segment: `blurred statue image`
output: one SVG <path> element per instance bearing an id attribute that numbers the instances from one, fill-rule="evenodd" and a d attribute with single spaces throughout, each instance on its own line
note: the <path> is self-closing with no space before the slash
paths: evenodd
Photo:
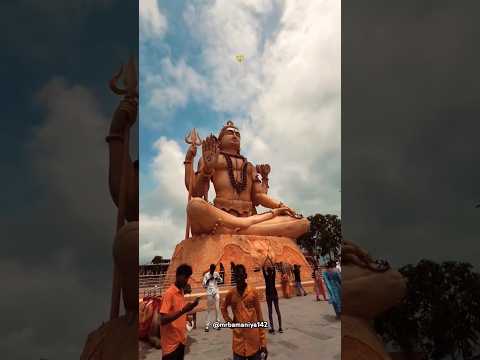
<path id="1" fill-rule="evenodd" d="M 374 261 L 367 252 L 352 242 L 344 241 L 342 249 L 342 311 L 341 315 L 342 327 L 342 360 L 389 360 L 393 358 L 386 350 L 382 340 L 375 331 L 373 324 L 374 319 L 380 314 L 397 305 L 401 302 L 406 293 L 406 281 L 400 273 L 390 268 L 387 262 L 379 261 Z"/>
<path id="2" fill-rule="evenodd" d="M 138 79 L 136 66 L 131 58 L 129 63 L 119 71 L 110 82 L 110 87 L 113 92 L 123 97 L 112 118 L 109 134 L 106 138 L 109 148 L 109 187 L 111 196 L 114 203 L 118 208 L 117 219 L 117 230 L 113 244 L 113 252 L 114 268 L 110 320 L 102 325 L 88 336 L 82 355 L 81 360 L 137 359 L 138 355 L 138 272 L 139 226 L 138 207 L 139 203 L 138 168 L 138 161 L 133 162 L 129 154 L 130 136 L 130 128 L 136 122 L 138 107 Z M 125 89 L 118 87 L 117 82 L 123 74 Z M 120 315 L 120 304 L 123 299 L 124 315 Z"/>

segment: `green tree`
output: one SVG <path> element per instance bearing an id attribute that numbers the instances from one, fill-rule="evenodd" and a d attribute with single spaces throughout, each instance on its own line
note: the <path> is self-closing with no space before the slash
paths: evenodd
<path id="1" fill-rule="evenodd" d="M 467 263 L 451 262 L 444 262 L 440 264 L 427 260 L 421 260 L 416 266 L 410 265 L 404 266 L 399 271 L 408 279 L 407 295 L 403 302 L 398 306 L 381 315 L 375 322 L 376 329 L 386 342 L 390 342 L 406 351 L 420 351 L 426 354 L 428 359 L 443 359 L 447 357 L 454 359 L 473 359 L 473 352 L 478 351 L 480 328 L 480 274 L 473 272 L 473 266 Z"/>
<path id="2" fill-rule="evenodd" d="M 316 214 L 308 217 L 311 224 L 310 227 L 310 231 L 298 238 L 297 242 L 300 247 L 304 249 L 312 256 L 318 260 L 320 256 L 322 257 L 326 257 L 330 260 L 338 260 L 340 256 L 341 250 L 342 235 L 341 228 L 341 219 L 336 215 L 326 214 L 328 215 Z"/>

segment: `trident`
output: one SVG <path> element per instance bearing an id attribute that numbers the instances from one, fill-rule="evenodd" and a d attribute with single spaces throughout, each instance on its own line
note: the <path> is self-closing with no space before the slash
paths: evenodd
<path id="1" fill-rule="evenodd" d="M 117 95 L 125 95 L 125 98 L 129 98 L 134 100 L 138 99 L 138 79 L 137 70 L 132 56 L 126 66 L 123 82 L 124 80 L 125 89 L 120 88 L 117 86 L 117 82 L 124 71 L 124 66 L 122 65 L 118 73 L 110 80 L 109 85 L 110 89 Z M 129 159 L 129 126 L 126 126 L 124 133 L 123 147 L 122 170 L 120 185 L 119 202 L 118 206 L 116 230 L 117 235 L 119 231 L 124 224 L 125 218 L 127 198 L 128 178 L 126 171 Z M 118 318 L 119 314 L 121 291 L 121 283 L 120 274 L 115 263 L 114 262 L 113 282 L 111 304 L 110 319 Z"/>
<path id="2" fill-rule="evenodd" d="M 197 146 L 201 146 L 202 141 L 198 133 L 194 127 L 185 138 L 185 142 L 190 145 L 191 145 L 196 149 Z M 193 158 L 192 162 L 188 164 L 190 170 L 190 174 L 188 194 L 188 202 L 191 200 L 193 188 L 193 184 L 195 177 L 194 173 Z M 186 226 L 185 239 L 189 238 L 190 232 L 190 219 L 187 213 L 187 222 Z"/>

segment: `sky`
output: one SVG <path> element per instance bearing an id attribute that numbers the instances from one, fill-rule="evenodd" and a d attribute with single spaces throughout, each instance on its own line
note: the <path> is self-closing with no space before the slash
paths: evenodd
<path id="1" fill-rule="evenodd" d="M 114 0 L 88 1 L 47 1 L 22 0 L 3 3 L 2 22 L 7 30 L 0 32 L 0 39 L 3 46 L 1 76 L 4 85 L 2 95 L 2 121 L 0 127 L 0 160 L 2 164 L 0 224 L 2 229 L 0 259 L 3 290 L 0 299 L 0 351 L 2 358 L 10 360 L 45 359 L 78 359 L 85 343 L 87 335 L 108 319 L 112 276 L 112 242 L 115 229 L 116 209 L 109 196 L 108 181 L 108 148 L 105 140 L 112 114 L 119 100 L 107 87 L 110 78 L 129 57 L 138 53 L 138 5 Z"/>
<path id="2" fill-rule="evenodd" d="M 480 83 L 478 79 L 478 65 L 480 61 L 478 42 L 480 31 L 476 15 L 480 10 L 480 2 L 468 1 L 459 6 L 450 1 L 404 1 L 396 6 L 375 0 L 368 7 L 354 1 L 344 4 L 342 22 L 342 228 L 345 237 L 362 245 L 374 255 L 388 260 L 396 266 L 414 264 L 424 258 L 440 262 L 449 260 L 469 262 L 480 268 L 479 226 L 480 210 L 474 206 L 480 202 L 479 142 L 480 124 Z"/>
<path id="3" fill-rule="evenodd" d="M 267 163 L 271 165 L 270 194 L 307 216 L 316 213 L 340 214 L 341 139 L 340 108 L 341 63 L 340 2 L 335 0 L 317 0 L 291 1 L 286 0 L 172 1 L 142 0 L 140 4 L 140 160 L 140 263 L 148 263 L 156 254 L 170 259 L 176 244 L 182 240 L 185 232 L 187 192 L 183 184 L 183 162 L 186 150 L 185 136 L 194 126 L 203 138 L 211 133 L 217 134 L 227 120 L 233 120 L 242 132 L 242 152 L 252 163 Z M 239 62 L 235 57 L 242 54 L 246 60 Z"/>
<path id="4" fill-rule="evenodd" d="M 478 230 L 480 193 L 478 164 L 479 154 L 480 83 L 477 78 L 480 63 L 478 1 L 467 1 L 455 7 L 453 1 L 403 1 L 395 6 L 380 0 L 369 1 L 369 7 L 355 0 L 342 2 L 342 30 L 339 1 L 297 1 L 295 10 L 291 1 L 195 2 L 142 0 L 140 59 L 142 101 L 140 105 L 142 218 L 142 250 L 146 262 L 155 254 L 169 255 L 184 233 L 186 193 L 181 184 L 184 150 L 183 136 L 194 126 L 204 136 L 232 118 L 241 127 L 246 155 L 254 162 L 271 162 L 271 189 L 280 199 L 304 213 L 340 211 L 339 183 L 342 176 L 342 225 L 345 236 L 398 266 L 424 258 L 461 260 L 479 264 Z M 117 211 L 108 194 L 108 152 L 104 139 L 118 100 L 106 86 L 111 76 L 130 55 L 138 53 L 138 3 L 114 0 L 50 1 L 21 0 L 3 3 L 2 60 L 2 120 L 0 124 L 0 160 L 2 164 L 0 223 L 2 229 L 0 259 L 4 296 L 0 296 L 0 353 L 8 360 L 47 359 L 78 359 L 88 333 L 108 319 L 112 270 L 111 248 Z M 247 59 L 240 67 L 233 57 L 242 52 Z M 340 80 L 342 84 L 342 121 L 340 138 Z M 340 75 L 340 31 L 342 35 L 342 71 Z M 138 156 L 135 145 L 131 156 Z"/>
<path id="5" fill-rule="evenodd" d="M 340 207 L 340 7 L 338 2 L 306 1 L 293 10 L 292 2 L 217 2 L 142 2 L 140 31 L 137 3 L 114 0 L 48 1 L 20 0 L 5 3 L 2 22 L 8 30 L 0 33 L 5 49 L 0 70 L 4 84 L 0 138 L 2 167 L 0 223 L 4 232 L 0 257 L 0 275 L 9 295 L 0 297 L 0 352 L 9 360 L 40 358 L 78 359 L 88 334 L 108 319 L 112 273 L 112 241 L 115 229 L 116 209 L 108 194 L 108 149 L 104 139 L 119 99 L 107 87 L 108 81 L 121 64 L 138 51 L 139 30 L 142 35 L 139 56 L 141 79 L 140 127 L 142 143 L 132 146 L 132 158 L 140 157 L 142 201 L 142 238 L 153 239 L 142 248 L 147 260 L 158 254 L 170 256 L 174 246 L 183 236 L 186 194 L 181 185 L 184 146 L 182 137 L 195 125 L 203 137 L 210 131 L 217 132 L 227 119 L 234 119 L 243 131 L 245 153 L 252 162 L 268 162 L 272 165 L 271 188 L 285 202 L 307 215 L 317 211 L 339 213 Z M 233 57 L 240 51 L 247 57 L 242 69 Z"/>

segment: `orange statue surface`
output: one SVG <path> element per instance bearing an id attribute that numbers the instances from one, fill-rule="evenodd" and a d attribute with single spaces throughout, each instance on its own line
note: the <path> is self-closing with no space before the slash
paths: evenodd
<path id="1" fill-rule="evenodd" d="M 264 279 L 261 271 L 254 272 L 250 270 L 262 266 L 267 255 L 275 262 L 301 265 L 302 281 L 311 280 L 311 270 L 310 266 L 294 241 L 290 238 L 284 237 L 249 235 L 218 234 L 212 235 L 194 236 L 183 241 L 177 245 L 168 270 L 167 279 L 174 279 L 175 270 L 180 264 L 185 263 L 191 264 L 194 269 L 194 273 L 190 279 L 192 289 L 202 289 L 203 272 L 207 271 L 210 264 L 223 264 L 227 270 L 225 274 L 225 283 L 230 284 L 231 280 L 231 274 L 228 270 L 231 263 L 242 264 L 249 270 L 247 281 L 251 284 L 258 285 L 263 285 Z"/>
<path id="2" fill-rule="evenodd" d="M 310 222 L 286 205 L 268 195 L 270 166 L 265 164 L 255 166 L 240 153 L 241 133 L 230 120 L 220 131 L 218 137 L 211 135 L 202 141 L 194 129 L 185 139 L 190 146 L 185 157 L 185 185 L 189 193 L 187 209 L 187 226 L 185 239 L 177 245 L 168 270 L 167 279 L 173 279 L 176 267 L 182 263 L 187 263 L 193 266 L 194 274 L 191 279 L 192 287 L 200 284 L 202 272 L 207 271 L 210 264 L 229 266 L 232 262 L 236 264 L 242 263 L 249 269 L 261 266 L 268 254 L 273 261 L 302 265 L 303 280 L 310 279 L 311 268 L 296 244 L 295 239 L 309 230 Z M 197 150 L 201 144 L 202 153 L 196 172 L 193 165 Z M 261 272 L 249 274 L 249 281 L 263 280 Z M 211 185 L 215 188 L 215 197 L 212 202 L 208 202 L 208 192 Z M 271 210 L 258 214 L 256 207 L 260 205 Z"/>
<path id="3" fill-rule="evenodd" d="M 185 159 L 185 184 L 190 193 L 187 211 L 189 222 L 193 235 L 220 233 L 248 235 L 281 236 L 289 237 L 294 239 L 308 231 L 309 227 L 309 221 L 296 213 L 290 208 L 281 202 L 272 198 L 268 195 L 268 180 L 269 166 L 255 166 L 240 154 L 240 131 L 230 120 L 221 130 L 218 137 L 211 135 L 202 142 L 202 155 L 198 164 L 198 170 L 194 173 L 193 162 L 196 152 L 196 142 L 191 143 Z M 216 196 L 212 204 L 207 201 L 208 191 L 211 183 L 214 187 Z M 257 215 L 256 208 L 259 204 L 271 211 Z M 257 169 L 263 173 L 258 174 Z"/>
<path id="4" fill-rule="evenodd" d="M 391 354 L 387 353 L 382 340 L 373 329 L 373 321 L 376 316 L 400 303 L 406 292 L 406 281 L 400 273 L 390 268 L 387 263 L 377 263 L 369 256 L 367 252 L 352 242 L 344 241 L 342 249 L 342 313 L 341 317 L 342 325 L 342 359 L 349 360 L 365 359 L 378 360 L 392 360 Z M 408 359 L 414 359 L 410 355 Z"/>

